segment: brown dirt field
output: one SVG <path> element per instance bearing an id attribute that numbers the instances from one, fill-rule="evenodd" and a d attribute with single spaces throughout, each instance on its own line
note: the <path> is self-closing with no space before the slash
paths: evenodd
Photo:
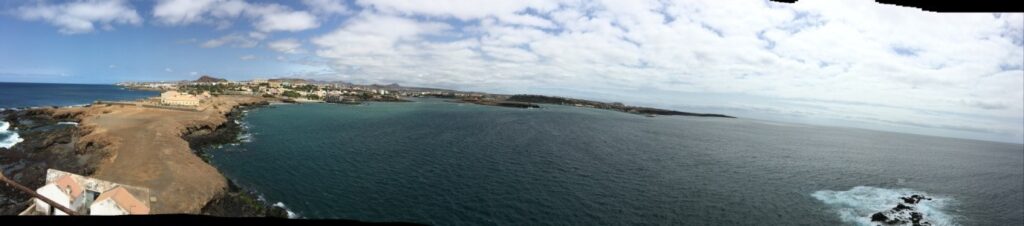
<path id="1" fill-rule="evenodd" d="M 226 190 L 227 184 L 226 179 L 213 167 L 207 164 L 190 150 L 187 142 L 181 138 L 184 133 L 196 129 L 214 129 L 226 121 L 225 114 L 237 105 L 265 101 L 261 98 L 245 96 L 220 96 L 213 98 L 204 105 L 205 109 L 197 112 L 127 106 L 113 106 L 97 105 L 81 108 L 58 109 L 54 114 L 72 116 L 78 119 L 82 128 L 90 128 L 91 132 L 77 141 L 76 147 L 99 146 L 110 154 L 107 160 L 100 163 L 92 177 L 119 183 L 149 188 L 156 201 L 151 203 L 152 214 L 174 213 L 198 213 L 209 200 Z"/>

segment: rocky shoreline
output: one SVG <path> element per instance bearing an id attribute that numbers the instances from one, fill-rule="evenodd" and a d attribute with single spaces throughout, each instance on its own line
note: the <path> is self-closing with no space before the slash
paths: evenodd
<path id="1" fill-rule="evenodd" d="M 224 193 L 215 197 L 204 206 L 200 213 L 206 215 L 226 217 L 272 217 L 285 218 L 289 217 L 287 210 L 279 206 L 275 206 L 260 198 L 258 194 L 240 187 L 228 177 L 228 188 Z M 210 164 L 209 154 L 205 150 L 211 147 L 241 142 L 237 137 L 244 129 L 236 122 L 243 119 L 245 110 L 270 105 L 266 102 L 257 104 L 237 106 L 227 114 L 228 121 L 216 128 L 210 129 L 200 129 L 190 130 L 181 137 L 188 142 L 190 147 L 196 155 L 201 157 L 206 163 Z"/>
<path id="2" fill-rule="evenodd" d="M 95 144 L 76 147 L 76 142 L 82 135 L 90 132 L 91 128 L 81 128 L 74 124 L 60 122 L 77 122 L 70 118 L 53 117 L 53 107 L 15 110 L 9 109 L 0 112 L 0 120 L 10 123 L 10 128 L 17 128 L 18 133 L 25 140 L 9 148 L 0 148 L 0 170 L 11 179 L 27 187 L 34 188 L 42 186 L 45 182 L 45 176 L 47 168 L 53 168 L 82 175 L 90 175 L 95 171 L 99 162 L 110 155 L 102 149 L 102 145 Z M 9 186 L 4 185 L 0 187 L 0 215 L 16 215 L 30 205 L 30 196 Z"/>

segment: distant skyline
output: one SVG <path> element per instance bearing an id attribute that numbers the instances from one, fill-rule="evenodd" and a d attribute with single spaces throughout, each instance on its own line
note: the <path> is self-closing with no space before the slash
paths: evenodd
<path id="1" fill-rule="evenodd" d="M 1017 143 L 1024 143 L 1024 13 L 940 14 L 864 0 L 802 0 L 792 5 L 759 0 L 739 1 L 370 1 L 314 0 L 292 1 L 192 0 L 125 1 L 76 0 L 70 1 L 3 1 L 0 9 L 0 82 L 95 83 L 109 84 L 122 81 L 166 81 L 194 79 L 204 74 L 235 80 L 283 77 L 431 87 L 510 94 L 526 93 L 562 96 L 693 111 L 722 113 L 748 118 L 840 126 Z"/>

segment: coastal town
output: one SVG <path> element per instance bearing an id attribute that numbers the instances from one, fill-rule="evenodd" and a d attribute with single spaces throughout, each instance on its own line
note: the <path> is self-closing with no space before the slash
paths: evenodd
<path id="1" fill-rule="evenodd" d="M 469 103 L 483 105 L 519 108 L 540 108 L 540 104 L 548 104 L 610 110 L 653 117 L 657 115 L 672 115 L 733 118 L 726 115 L 683 112 L 679 111 L 626 105 L 620 102 L 609 103 L 597 101 L 538 95 L 510 95 L 460 91 L 432 88 L 404 87 L 397 84 L 383 85 L 357 85 L 352 83 L 308 80 L 291 78 L 273 79 L 254 79 L 246 81 L 234 81 L 203 75 L 199 79 L 191 81 L 156 82 L 123 82 L 116 85 L 132 89 L 150 90 L 163 92 L 159 98 L 154 98 L 149 102 L 166 106 L 198 106 L 201 101 L 213 95 L 230 95 L 257 96 L 289 103 L 324 103 L 357 104 L 364 102 L 408 102 L 407 98 L 416 97 L 431 97 L 452 99 L 452 102 Z"/>
<path id="2" fill-rule="evenodd" d="M 321 102 L 351 104 L 356 104 L 368 101 L 389 102 L 403 102 L 404 98 L 430 96 L 442 97 L 446 96 L 459 97 L 476 95 L 480 96 L 484 94 L 439 89 L 404 87 L 397 84 L 383 85 L 355 85 L 350 83 L 309 81 L 301 79 L 254 79 L 246 81 L 234 81 L 208 76 L 203 76 L 193 81 L 157 82 L 124 82 L 116 84 L 125 88 L 158 91 L 164 92 L 160 98 L 160 103 L 169 105 L 192 106 L 198 105 L 199 101 L 212 95 L 231 95 L 254 96 L 276 99 L 283 102 L 298 103 Z"/>

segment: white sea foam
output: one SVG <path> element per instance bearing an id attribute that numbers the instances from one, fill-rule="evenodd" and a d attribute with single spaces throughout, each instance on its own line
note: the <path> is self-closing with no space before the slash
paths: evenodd
<path id="1" fill-rule="evenodd" d="M 78 123 L 76 122 L 59 122 L 56 124 L 61 125 L 69 125 L 78 126 Z"/>
<path id="2" fill-rule="evenodd" d="M 291 219 L 295 219 L 299 217 L 298 214 L 295 213 L 290 210 L 281 202 L 278 202 L 272 205 L 278 207 L 285 209 L 288 215 L 288 218 Z"/>
<path id="3" fill-rule="evenodd" d="M 237 137 L 236 139 L 240 142 L 244 143 L 248 143 L 252 141 L 252 135 L 249 133 L 240 133 Z"/>
<path id="4" fill-rule="evenodd" d="M 824 190 L 815 192 L 810 195 L 823 202 L 836 212 L 842 221 L 857 225 L 877 225 L 870 220 L 870 216 L 875 213 L 891 209 L 900 203 L 900 197 L 910 196 L 915 194 L 924 195 L 932 199 L 917 204 L 915 208 L 924 215 L 924 219 L 936 226 L 956 225 L 955 217 L 945 212 L 947 207 L 953 202 L 953 198 L 933 195 L 909 189 L 892 189 L 863 186 L 858 186 L 846 191 L 838 191 Z"/>
<path id="5" fill-rule="evenodd" d="M 17 133 L 9 130 L 10 128 L 10 124 L 6 122 L 0 121 L 0 137 L 5 137 L 0 140 L 0 147 L 5 148 L 10 148 L 19 143 L 23 141 Z"/>

